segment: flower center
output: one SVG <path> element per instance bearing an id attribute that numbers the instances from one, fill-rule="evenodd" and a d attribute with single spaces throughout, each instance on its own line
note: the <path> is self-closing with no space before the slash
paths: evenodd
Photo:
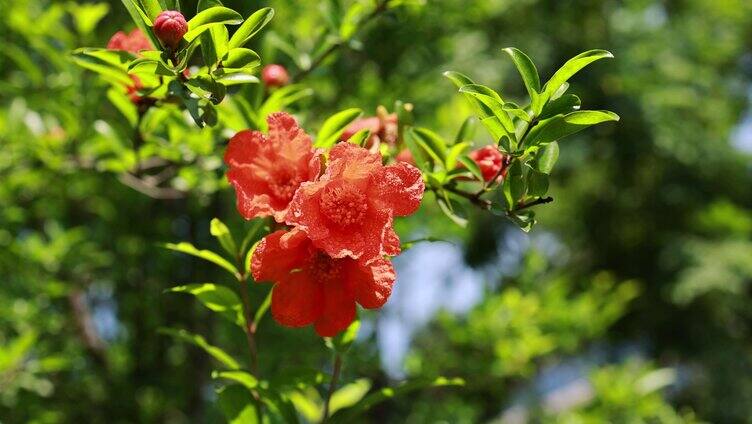
<path id="1" fill-rule="evenodd" d="M 292 199 L 297 189 L 301 185 L 302 181 L 300 177 L 293 175 L 282 175 L 268 185 L 273 195 L 281 200 L 288 202 Z"/>
<path id="2" fill-rule="evenodd" d="M 341 260 L 332 258 L 322 251 L 318 251 L 315 255 L 310 267 L 309 271 L 314 279 L 316 281 L 323 284 L 327 284 L 336 282 L 340 279 L 341 271 L 341 267 L 338 262 Z"/>
<path id="3" fill-rule="evenodd" d="M 322 212 L 330 221 L 343 227 L 359 224 L 363 221 L 368 207 L 365 196 L 356 188 L 351 186 L 341 186 L 339 187 L 327 187 L 321 197 L 320 206 Z"/>

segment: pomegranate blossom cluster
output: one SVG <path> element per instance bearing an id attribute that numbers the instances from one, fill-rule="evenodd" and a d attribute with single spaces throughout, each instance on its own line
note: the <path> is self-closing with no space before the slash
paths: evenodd
<path id="1" fill-rule="evenodd" d="M 224 158 L 229 168 L 227 176 L 236 191 L 238 211 L 247 219 L 271 216 L 284 229 L 271 233 L 260 242 L 253 255 L 251 269 L 255 281 L 274 283 L 271 309 L 273 317 L 284 326 L 301 327 L 313 324 L 318 335 L 329 337 L 341 332 L 356 318 L 356 303 L 367 309 L 381 308 L 390 296 L 396 275 L 389 258 L 400 253 L 400 241 L 393 228 L 393 217 L 410 215 L 418 209 L 425 187 L 420 171 L 404 161 L 384 166 L 381 155 L 350 143 L 338 143 L 327 153 L 314 147 L 310 137 L 299 127 L 293 117 L 284 112 L 269 115 L 267 136 L 257 131 L 241 131 L 231 139 Z"/>

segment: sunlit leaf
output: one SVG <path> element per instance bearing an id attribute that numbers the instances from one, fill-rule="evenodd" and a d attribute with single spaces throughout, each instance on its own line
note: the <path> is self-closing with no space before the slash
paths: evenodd
<path id="1" fill-rule="evenodd" d="M 210 283 L 202 284 L 191 284 L 170 288 L 168 292 L 191 294 L 197 298 L 204 306 L 213 311 L 218 313 L 235 324 L 243 326 L 244 320 L 241 301 L 231 289 Z"/>
<path id="2" fill-rule="evenodd" d="M 516 67 L 522 78 L 531 100 L 531 107 L 535 115 L 540 113 L 542 106 L 539 96 L 540 89 L 540 79 L 536 68 L 533 62 L 526 54 L 515 48 L 509 47 L 502 50 L 511 57 Z"/>
<path id="3" fill-rule="evenodd" d="M 233 35 L 229 42 L 229 49 L 240 47 L 244 45 L 270 21 L 274 15 L 274 9 L 267 7 L 258 10 L 248 17 Z"/>
<path id="4" fill-rule="evenodd" d="M 196 38 L 202 33 L 213 26 L 218 25 L 234 25 L 239 24 L 243 21 L 242 16 L 233 10 L 225 7 L 215 6 L 197 13 L 188 23 L 189 31 L 185 34 L 184 38 L 188 43 Z"/>
<path id="5" fill-rule="evenodd" d="M 558 70 L 554 74 L 548 82 L 544 85 L 543 90 L 542 102 L 545 102 L 552 97 L 557 90 L 575 74 L 589 64 L 595 61 L 605 58 L 613 58 L 612 54 L 605 50 L 589 50 L 574 57 L 568 61 Z"/>
<path id="6" fill-rule="evenodd" d="M 328 148 L 334 145 L 339 139 L 343 133 L 351 123 L 362 115 L 362 110 L 357 108 L 351 108 L 337 113 L 326 120 L 319 131 L 316 140 L 315 147 Z"/>
<path id="7" fill-rule="evenodd" d="M 208 343 L 202 336 L 194 334 L 182 329 L 161 328 L 158 331 L 162 334 L 168 335 L 178 340 L 192 344 L 199 347 L 229 369 L 240 369 L 240 364 L 236 361 L 231 356 L 221 349 Z"/>
<path id="8" fill-rule="evenodd" d="M 238 272 L 234 265 L 216 253 L 208 250 L 200 250 L 198 249 L 190 243 L 186 242 L 181 242 L 176 244 L 170 243 L 165 244 L 164 247 L 168 249 L 192 255 L 213 263 L 226 270 L 234 276 L 238 276 Z"/>

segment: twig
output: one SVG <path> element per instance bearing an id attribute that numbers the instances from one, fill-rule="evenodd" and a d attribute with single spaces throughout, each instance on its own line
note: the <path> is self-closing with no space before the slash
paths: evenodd
<path id="1" fill-rule="evenodd" d="M 306 77 L 322 64 L 327 58 L 342 46 L 344 45 L 344 40 L 339 40 L 328 48 L 312 61 L 311 65 L 292 76 L 291 81 L 294 83 L 298 82 Z M 373 11 L 360 22 L 358 32 L 381 14 L 388 10 L 387 6 L 388 0 L 381 0 Z"/>
<path id="2" fill-rule="evenodd" d="M 517 211 L 529 208 L 533 206 L 550 203 L 554 201 L 553 197 L 548 196 L 550 197 L 540 197 L 535 200 L 531 202 L 522 204 L 515 208 L 515 211 Z"/>
<path id="3" fill-rule="evenodd" d="M 450 186 L 446 186 L 442 188 L 447 191 L 468 199 L 472 203 L 486 210 L 490 209 L 492 205 L 491 201 L 481 198 L 480 195 L 484 193 L 472 193 L 461 190 Z"/>
<path id="4" fill-rule="evenodd" d="M 154 199 L 165 200 L 171 200 L 185 198 L 186 193 L 180 190 L 172 188 L 154 186 L 130 173 L 123 173 L 118 176 L 118 180 L 125 185 Z"/>
<path id="5" fill-rule="evenodd" d="M 335 356 L 332 375 L 330 383 L 324 404 L 324 408 L 322 420 L 321 422 L 324 423 L 328 420 L 329 416 L 331 398 L 336 388 L 340 374 L 342 365 L 342 358 L 340 353 L 336 353 Z"/>
<path id="6" fill-rule="evenodd" d="M 248 284 L 247 280 L 244 275 L 239 279 L 241 298 L 243 304 L 243 308 L 245 323 L 245 330 L 247 342 L 249 350 L 250 363 L 251 371 L 254 377 L 258 377 L 257 346 L 255 340 L 255 333 L 256 327 L 251 313 L 250 300 L 247 284 Z"/>

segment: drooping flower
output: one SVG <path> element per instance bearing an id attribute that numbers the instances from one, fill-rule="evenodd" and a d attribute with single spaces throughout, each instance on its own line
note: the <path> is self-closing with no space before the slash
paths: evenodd
<path id="1" fill-rule="evenodd" d="M 382 105 L 377 108 L 377 116 L 368 117 L 357 119 L 349 125 L 340 137 L 340 141 L 346 141 L 359 131 L 366 129 L 370 130 L 370 136 L 364 147 L 369 148 L 374 145 L 382 142 L 391 146 L 396 143 L 398 136 L 398 119 L 395 113 L 389 113 Z"/>
<path id="2" fill-rule="evenodd" d="M 395 255 L 399 253 L 399 239 L 392 228 L 393 216 L 408 216 L 418 209 L 425 187 L 420 170 L 402 161 L 383 167 L 380 155 L 350 143 L 340 143 L 331 148 L 328 166 L 324 174 L 316 181 L 303 183 L 295 194 L 285 221 L 305 231 L 316 245 L 334 258 L 351 258 L 366 261 L 382 255 Z"/>
<path id="3" fill-rule="evenodd" d="M 269 130 L 267 136 L 258 131 L 240 131 L 230 141 L 223 160 L 229 167 L 227 178 L 236 190 L 237 207 L 242 216 L 248 219 L 267 216 L 273 216 L 276 221 L 283 222 L 291 200 L 302 182 L 315 180 L 321 172 L 320 155 L 312 146 L 311 139 L 297 124 L 293 117 L 283 112 L 270 114 L 267 119 Z"/>
<path id="4" fill-rule="evenodd" d="M 498 179 L 502 179 L 506 176 L 507 167 L 509 163 L 509 157 L 505 155 L 495 146 L 489 145 L 480 148 L 472 152 L 468 155 L 472 160 L 476 162 L 482 173 L 483 177 L 486 182 L 490 181 L 496 177 Z"/>
<path id="5" fill-rule="evenodd" d="M 283 66 L 276 64 L 269 64 L 263 68 L 262 73 L 262 79 L 265 85 L 269 87 L 279 87 L 287 85 L 289 83 L 290 79 L 289 75 L 287 71 Z"/>
<path id="6" fill-rule="evenodd" d="M 294 229 L 288 232 L 281 230 L 266 236 L 258 245 L 253 255 L 251 269 L 254 279 L 259 282 L 270 281 L 274 283 L 271 305 L 272 315 L 279 324 L 291 327 L 301 327 L 313 324 L 317 333 L 324 337 L 332 337 L 349 326 L 356 316 L 356 303 L 367 309 L 381 308 L 390 295 L 396 276 L 391 262 L 381 256 L 365 264 L 350 258 L 333 258 L 315 246 L 303 231 Z"/>
<path id="7" fill-rule="evenodd" d="M 168 10 L 160 13 L 154 21 L 153 29 L 156 36 L 164 45 L 173 49 L 177 48 L 184 36 L 188 31 L 188 25 L 184 17 L 180 11 Z"/>
<path id="8" fill-rule="evenodd" d="M 113 50 L 123 50 L 137 55 L 142 50 L 149 50 L 153 48 L 145 35 L 139 28 L 134 29 L 128 34 L 122 31 L 116 32 L 110 39 L 107 45 L 107 48 Z"/>

